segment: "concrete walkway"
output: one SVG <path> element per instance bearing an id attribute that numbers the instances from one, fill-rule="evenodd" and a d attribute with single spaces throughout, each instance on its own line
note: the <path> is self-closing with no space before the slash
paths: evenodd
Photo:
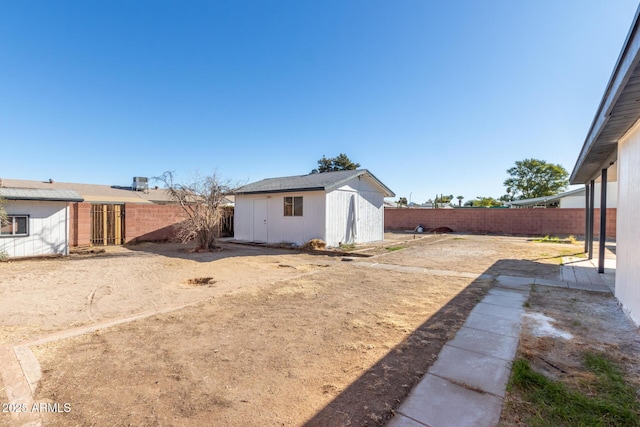
<path id="1" fill-rule="evenodd" d="M 466 322 L 453 339 L 444 345 L 437 360 L 399 408 L 388 427 L 443 427 L 454 426 L 495 427 L 499 421 L 512 362 L 515 357 L 519 341 L 524 304 L 529 297 L 532 285 L 559 287 L 610 293 L 604 280 L 599 283 L 570 281 L 558 281 L 512 276 L 498 276 L 496 284 L 471 312 Z"/>

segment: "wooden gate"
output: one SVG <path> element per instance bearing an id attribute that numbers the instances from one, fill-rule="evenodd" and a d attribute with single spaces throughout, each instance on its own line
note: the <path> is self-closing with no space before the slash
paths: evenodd
<path id="1" fill-rule="evenodd" d="M 106 204 L 93 204 L 91 207 L 91 243 L 94 245 L 119 245 L 124 243 L 124 205 Z"/>

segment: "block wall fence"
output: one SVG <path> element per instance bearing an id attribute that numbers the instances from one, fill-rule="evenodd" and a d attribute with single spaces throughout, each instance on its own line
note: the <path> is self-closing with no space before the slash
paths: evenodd
<path id="1" fill-rule="evenodd" d="M 413 230 L 419 223 L 428 230 L 440 227 L 448 227 L 456 232 L 483 233 L 542 236 L 549 235 L 564 235 L 585 236 L 585 209 L 500 209 L 478 208 L 442 209 L 385 208 L 384 221 L 386 231 Z M 606 228 L 606 236 L 616 238 L 616 208 L 607 209 Z M 600 209 L 595 209 L 594 216 L 594 235 L 599 237 L 600 215 Z"/>
<path id="2" fill-rule="evenodd" d="M 124 208 L 125 214 L 125 231 L 124 236 L 126 242 L 149 241 L 163 241 L 171 239 L 175 234 L 174 225 L 180 222 L 183 214 L 180 206 L 170 205 L 140 204 L 133 204 L 127 203 Z M 91 203 L 84 202 L 70 204 L 70 240 L 71 246 L 91 246 Z"/>
<path id="3" fill-rule="evenodd" d="M 489 209 L 485 208 L 433 209 L 385 208 L 384 217 L 385 231 L 412 230 L 420 223 L 427 229 L 448 227 L 457 232 L 543 236 L 548 235 L 568 235 L 583 236 L 585 228 L 585 209 Z M 174 237 L 174 225 L 180 222 L 183 214 L 179 206 L 171 205 L 139 204 L 125 204 L 125 242 L 148 241 L 165 241 Z M 71 203 L 69 212 L 70 222 L 70 246 L 91 246 L 91 202 Z M 616 209 L 607 209 L 607 237 L 616 238 Z M 599 236 L 599 209 L 594 210 L 594 236 Z"/>

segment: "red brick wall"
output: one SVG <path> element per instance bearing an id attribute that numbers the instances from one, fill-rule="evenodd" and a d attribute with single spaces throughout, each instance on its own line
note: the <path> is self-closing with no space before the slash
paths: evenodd
<path id="1" fill-rule="evenodd" d="M 70 246 L 89 246 L 91 243 L 91 221 L 90 214 L 91 204 L 87 202 L 82 202 L 78 203 L 71 203 L 69 211 L 70 221 Z"/>
<path id="2" fill-rule="evenodd" d="M 521 235 L 578 235 L 583 236 L 585 232 L 585 209 L 511 209 L 466 208 L 458 209 L 426 209 L 386 208 L 384 214 L 385 230 L 413 230 L 419 223 L 428 229 L 447 227 L 459 232 L 508 234 Z M 607 209 L 607 237 L 616 237 L 616 209 Z M 599 209 L 595 209 L 594 217 L 594 235 L 599 236 Z"/>
<path id="3" fill-rule="evenodd" d="M 130 204 L 125 204 L 125 239 L 127 242 L 142 241 L 162 241 L 172 239 L 175 233 L 174 224 L 180 222 L 183 214 L 180 206 L 172 205 Z"/>

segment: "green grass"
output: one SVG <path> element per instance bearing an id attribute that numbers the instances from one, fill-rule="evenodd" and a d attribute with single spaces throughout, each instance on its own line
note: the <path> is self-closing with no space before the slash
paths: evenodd
<path id="1" fill-rule="evenodd" d="M 407 246 L 392 246 L 384 248 L 388 251 L 396 251 L 407 248 L 405 247 Z"/>
<path id="2" fill-rule="evenodd" d="M 526 402 L 536 412 L 528 421 L 527 425 L 548 426 L 640 426 L 639 407 L 636 397 L 635 389 L 625 382 L 621 370 L 612 362 L 598 354 L 588 353 L 584 355 L 584 367 L 594 375 L 594 380 L 584 384 L 584 388 L 590 390 L 590 395 L 569 388 L 560 382 L 552 380 L 534 371 L 526 360 L 520 358 L 514 362 L 510 388 L 520 390 Z"/>
<path id="3" fill-rule="evenodd" d="M 534 239 L 533 242 L 544 243 L 555 243 L 572 244 L 576 244 L 577 242 L 576 238 L 572 235 L 566 238 L 561 238 L 559 237 L 546 235 L 545 237 L 537 239 Z"/>
<path id="4" fill-rule="evenodd" d="M 352 251 L 356 249 L 356 245 L 354 244 L 340 244 L 339 247 L 340 250 L 345 251 Z"/>

